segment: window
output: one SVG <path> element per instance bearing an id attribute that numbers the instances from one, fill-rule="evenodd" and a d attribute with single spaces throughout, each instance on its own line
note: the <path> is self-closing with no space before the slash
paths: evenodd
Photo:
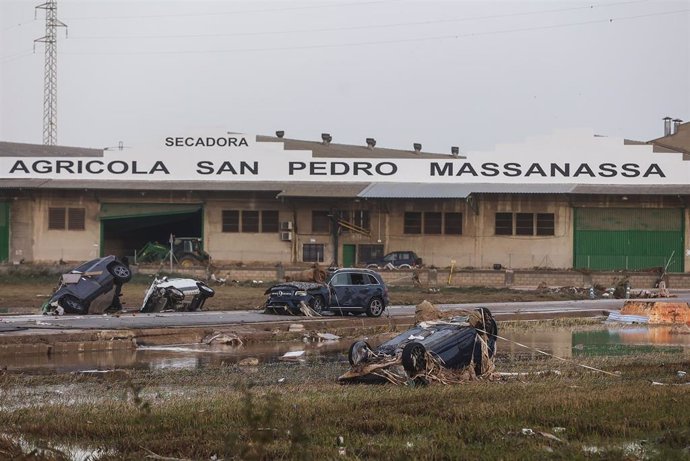
<path id="1" fill-rule="evenodd" d="M 496 213 L 495 224 L 495 235 L 518 235 L 523 236 L 546 235 L 555 235 L 555 221 L 553 213 Z"/>
<path id="2" fill-rule="evenodd" d="M 330 282 L 331 286 L 343 286 L 350 285 L 349 274 L 350 273 L 339 273 L 334 275 Z"/>
<path id="3" fill-rule="evenodd" d="M 245 210 L 241 212 L 242 220 L 242 232 L 253 233 L 259 232 L 259 211 L 253 211 Z"/>
<path id="4" fill-rule="evenodd" d="M 50 207 L 48 211 L 48 230 L 85 230 L 85 208 Z"/>
<path id="5" fill-rule="evenodd" d="M 260 211 L 248 210 L 222 210 L 222 232 L 239 232 L 256 233 L 258 232 L 269 233 L 279 232 L 279 216 L 277 210 L 264 210 Z"/>
<path id="6" fill-rule="evenodd" d="M 422 212 L 404 212 L 404 234 L 422 234 Z"/>
<path id="7" fill-rule="evenodd" d="M 383 258 L 384 254 L 384 246 L 379 244 L 362 244 L 357 246 L 357 262 L 361 264 L 367 263 L 379 260 Z"/>
<path id="8" fill-rule="evenodd" d="M 352 211 L 344 210 L 340 210 L 336 212 L 338 219 L 346 223 L 366 230 L 370 230 L 370 219 L 368 210 L 358 210 Z M 346 226 L 340 226 L 340 230 L 344 233 L 352 230 Z"/>
<path id="9" fill-rule="evenodd" d="M 368 284 L 368 280 L 365 276 L 365 274 L 357 273 L 351 273 L 350 276 L 352 285 L 364 285 Z"/>
<path id="10" fill-rule="evenodd" d="M 239 211 L 235 210 L 222 210 L 222 232 L 239 232 Z"/>
<path id="11" fill-rule="evenodd" d="M 444 233 L 448 235 L 462 235 L 462 213 L 450 212 L 445 214 L 444 229 Z"/>
<path id="12" fill-rule="evenodd" d="M 261 213 L 261 233 L 273 233 L 278 232 L 279 228 L 279 215 L 277 210 L 262 210 Z"/>
<path id="13" fill-rule="evenodd" d="M 515 235 L 534 235 L 534 215 L 531 213 L 516 213 L 516 218 Z"/>
<path id="14" fill-rule="evenodd" d="M 303 244 L 303 262 L 324 262 L 324 244 Z"/>
<path id="15" fill-rule="evenodd" d="M 425 212 L 424 215 L 424 234 L 441 234 L 442 230 L 442 213 L 438 212 Z"/>
<path id="16" fill-rule="evenodd" d="M 513 235 L 513 213 L 496 213 L 495 218 L 495 235 Z"/>
<path id="17" fill-rule="evenodd" d="M 555 219 L 553 213 L 537 213 L 537 230 L 536 235 L 555 236 Z"/>
<path id="18" fill-rule="evenodd" d="M 330 219 L 328 211 L 321 211 L 313 210 L 312 213 L 312 233 L 330 233 Z"/>

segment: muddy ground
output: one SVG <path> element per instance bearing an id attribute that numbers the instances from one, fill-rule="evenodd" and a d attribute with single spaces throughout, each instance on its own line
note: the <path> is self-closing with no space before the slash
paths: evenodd
<path id="1" fill-rule="evenodd" d="M 518 302 L 584 299 L 586 295 L 568 290 L 553 292 L 475 287 L 463 288 L 439 286 L 431 289 L 420 287 L 389 285 L 391 303 L 395 305 L 415 305 L 426 299 L 435 304 L 497 302 Z M 0 309 L 17 313 L 38 313 L 43 303 L 52 293 L 58 281 L 57 276 L 38 275 L 20 277 L 0 276 Z M 234 310 L 261 309 L 265 300 L 264 292 L 271 286 L 271 282 L 253 283 L 249 282 L 221 284 L 208 283 L 216 290 L 215 296 L 207 301 L 205 310 Z M 136 309 L 140 307 L 145 293 L 152 279 L 144 275 L 138 275 L 123 287 L 121 300 L 125 309 Z"/>

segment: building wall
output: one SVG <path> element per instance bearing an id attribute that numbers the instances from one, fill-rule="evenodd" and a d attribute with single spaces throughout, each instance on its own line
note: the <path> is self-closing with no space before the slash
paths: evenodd
<path id="1" fill-rule="evenodd" d="M 528 269 L 557 269 L 573 267 L 573 206 L 621 206 L 620 200 L 609 197 L 578 197 L 575 203 L 563 196 L 547 195 L 512 195 L 495 194 L 473 197 L 470 205 L 464 200 L 415 199 L 368 200 L 316 198 L 285 199 L 228 192 L 207 197 L 168 196 L 164 203 L 204 202 L 203 228 L 206 249 L 219 264 L 262 262 L 272 264 L 304 263 L 303 244 L 324 244 L 324 264 L 333 262 L 333 237 L 331 232 L 314 233 L 312 229 L 312 210 L 365 210 L 369 211 L 370 235 L 348 232 L 340 234 L 338 241 L 338 259 L 342 264 L 342 245 L 382 244 L 385 252 L 410 249 L 422 257 L 427 267 L 492 269 L 498 263 L 503 268 Z M 32 262 L 79 261 L 99 256 L 101 235 L 99 212 L 101 202 L 111 202 L 116 198 L 124 202 L 142 200 L 141 194 L 127 191 L 103 191 L 98 193 L 57 191 L 37 191 L 18 195 L 11 203 L 10 256 L 11 262 Z M 280 232 L 263 233 L 222 232 L 222 210 L 278 210 L 280 222 L 292 222 L 292 241 L 281 241 Z M 554 213 L 554 236 L 495 236 L 495 216 L 496 212 Z M 404 214 L 411 211 L 420 212 L 462 213 L 462 235 L 409 235 L 404 233 Z M 49 207 L 83 207 L 86 211 L 85 230 L 48 230 L 48 211 Z M 652 198 L 647 199 L 629 199 L 625 205 L 635 207 L 680 207 L 679 202 Z M 684 214 L 686 249 L 690 240 L 690 218 L 686 209 Z M 685 259 L 685 268 L 690 267 L 690 256 L 677 255 Z M 155 201 L 147 196 L 146 203 Z"/>
<path id="2" fill-rule="evenodd" d="M 97 200 L 90 196 L 77 194 L 57 194 L 41 200 L 35 200 L 32 207 L 33 221 L 32 231 L 33 241 L 33 262 L 78 261 L 93 259 L 100 256 L 100 223 L 98 216 L 100 206 Z M 49 207 L 85 208 L 85 230 L 48 230 L 48 211 Z"/>

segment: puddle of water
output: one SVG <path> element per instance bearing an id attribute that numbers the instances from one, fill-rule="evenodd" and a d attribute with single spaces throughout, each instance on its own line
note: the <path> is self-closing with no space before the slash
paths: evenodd
<path id="1" fill-rule="evenodd" d="M 49 356 L 0 357 L 0 365 L 10 371 L 25 371 L 94 372 L 117 369 L 192 369 L 236 364 L 246 358 L 252 357 L 258 359 L 259 363 L 276 362 L 286 353 L 304 351 L 297 361 L 306 364 L 313 361 L 347 361 L 347 352 L 352 340 L 346 340 L 303 343 L 302 342 L 253 344 L 241 346 L 217 344 L 194 344 L 167 346 L 146 346 L 130 351 L 115 350 L 74 354 L 57 354 Z M 616 326 L 594 331 L 574 332 L 567 329 L 553 329 L 546 331 L 526 331 L 500 333 L 507 340 L 498 340 L 497 355 L 543 358 L 534 348 L 563 358 L 588 355 L 613 356 L 652 352 L 686 353 L 690 351 L 690 334 L 678 334 L 684 330 L 672 327 L 660 326 Z M 370 343 L 374 346 L 386 339 L 371 339 Z"/>

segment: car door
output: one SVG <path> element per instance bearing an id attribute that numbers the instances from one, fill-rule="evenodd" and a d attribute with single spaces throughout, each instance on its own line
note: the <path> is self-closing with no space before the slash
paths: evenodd
<path id="1" fill-rule="evenodd" d="M 332 305 L 338 307 L 350 307 L 354 306 L 355 291 L 353 288 L 350 277 L 352 275 L 348 272 L 342 272 L 334 275 L 330 282 L 332 295 Z"/>

